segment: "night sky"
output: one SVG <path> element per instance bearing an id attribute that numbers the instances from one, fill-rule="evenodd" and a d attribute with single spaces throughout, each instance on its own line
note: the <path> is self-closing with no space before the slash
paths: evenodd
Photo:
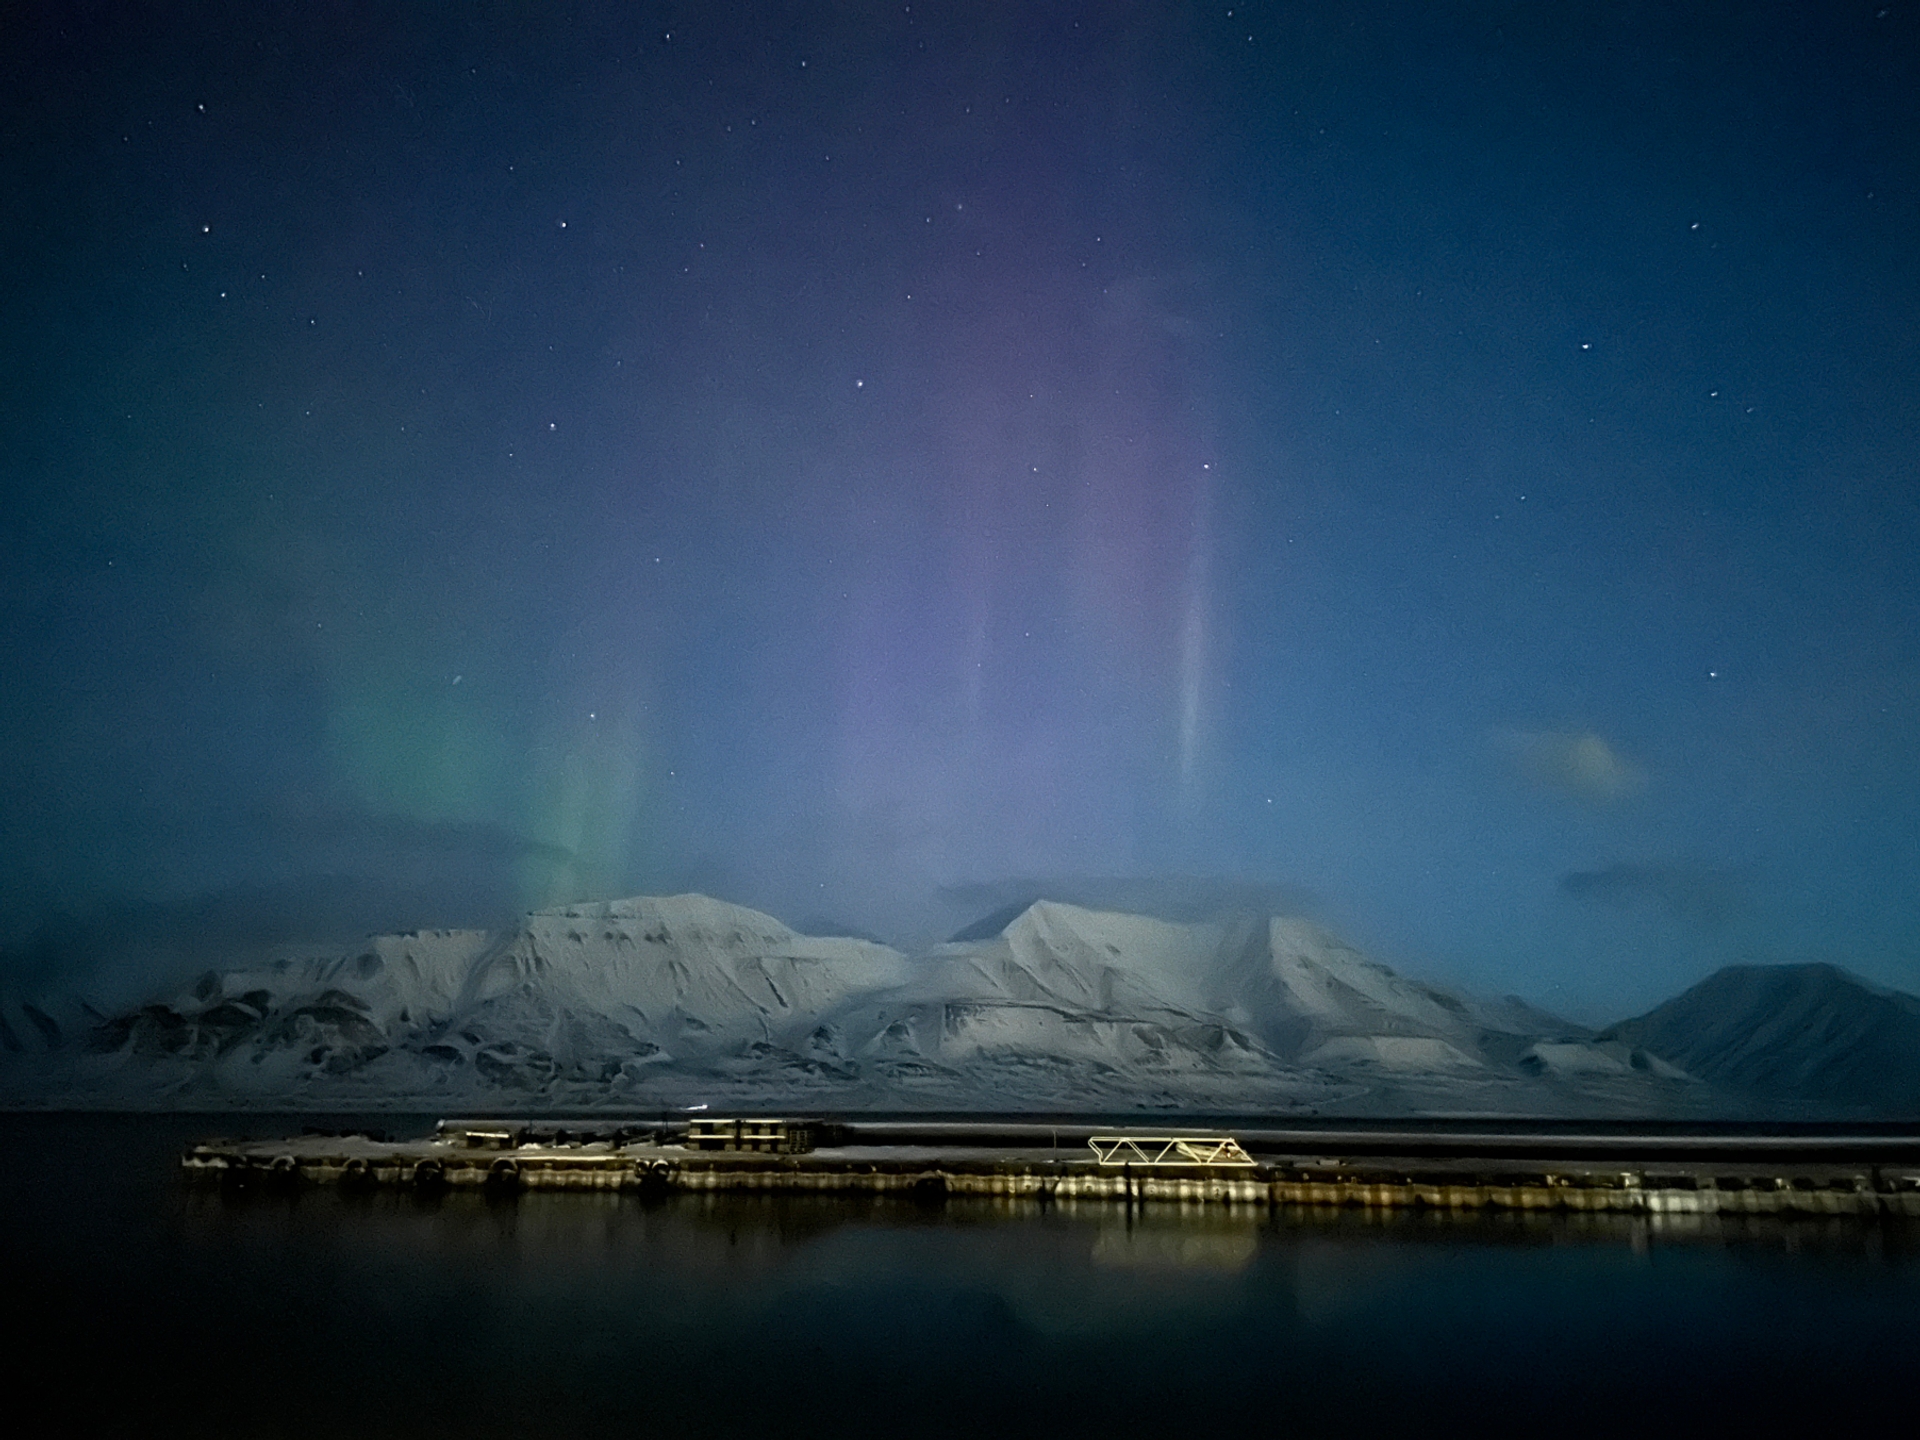
<path id="1" fill-rule="evenodd" d="M 233 944 L 499 918 L 564 899 L 687 889 L 924 944 L 1002 881 L 1134 876 L 1274 886 L 1401 969 L 1600 1021 L 1644 1008 L 1730 960 L 1827 959 L 1920 990 L 1920 9 L 1909 3 L 1735 5 L 1121 4 L 264 5 L 8 6 L 0 32 L 0 664 L 0 986 L 134 988 Z"/>

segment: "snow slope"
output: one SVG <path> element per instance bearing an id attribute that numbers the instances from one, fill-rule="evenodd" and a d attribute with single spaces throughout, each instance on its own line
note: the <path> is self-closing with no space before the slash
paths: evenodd
<path id="1" fill-rule="evenodd" d="M 657 1108 L 700 1102 L 808 1108 L 1288 1111 L 1570 1113 L 1661 1113 L 1696 1102 L 1700 1087 L 1616 1037 L 1603 1042 L 1516 1002 L 1477 1003 L 1398 975 L 1304 920 L 1258 915 L 1185 924 L 1044 901 L 912 960 L 869 939 L 803 936 L 770 916 L 696 894 L 632 899 L 535 911 L 509 932 L 437 931 L 378 937 L 342 952 L 279 953 L 254 966 L 205 976 L 187 993 L 112 1017 L 84 1013 L 46 1030 L 23 1011 L 9 1043 L 46 1063 L 7 1066 L 6 1090 L 50 1103 L 258 1104 L 297 1107 Z"/>
<path id="2" fill-rule="evenodd" d="M 1180 923 L 1043 901 L 1024 909 L 994 935 L 977 928 L 923 957 L 908 984 L 856 996 L 828 1016 L 815 1037 L 840 1064 L 888 1080 L 897 1094 L 1024 1095 L 1032 1104 L 1068 1108 L 1190 1105 L 1223 1109 L 1376 1108 L 1387 1114 L 1426 1108 L 1556 1113 L 1672 1106 L 1678 1071 L 1594 1045 L 1585 1032 L 1514 1002 L 1476 1003 L 1400 976 L 1304 920 L 1256 916 L 1204 923 Z M 1529 1053 L 1542 1040 L 1554 1046 L 1546 1058 Z"/>
<path id="3" fill-rule="evenodd" d="M 699 1073 L 720 1060 L 753 1059 L 853 992 L 899 982 L 905 961 L 895 950 L 863 940 L 803 937 L 769 916 L 694 894 L 609 902 L 534 912 L 513 932 L 435 931 L 376 937 L 347 952 L 278 954 L 257 967 L 206 975 L 188 992 L 109 1018 L 81 1010 L 40 1040 L 58 1064 L 38 1068 L 75 1096 L 156 1097 L 175 1103 L 275 1103 L 328 1106 L 544 1096 L 590 1104 L 632 1099 L 633 1075 L 662 1065 Z"/>

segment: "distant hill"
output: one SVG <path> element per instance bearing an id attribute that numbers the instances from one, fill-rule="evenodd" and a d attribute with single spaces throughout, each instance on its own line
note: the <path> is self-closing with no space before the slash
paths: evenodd
<path id="1" fill-rule="evenodd" d="M 1727 967 L 1646 1014 L 1612 1027 L 1601 1036 L 1637 1046 L 1722 1089 L 1794 1106 L 1920 1117 L 1920 998 L 1883 988 L 1828 963 L 1791 965 Z"/>

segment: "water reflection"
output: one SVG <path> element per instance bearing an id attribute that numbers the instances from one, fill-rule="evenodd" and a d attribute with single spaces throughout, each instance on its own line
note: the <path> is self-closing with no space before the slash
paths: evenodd
<path id="1" fill-rule="evenodd" d="M 1210 1274 L 1236 1274 L 1251 1265 L 1258 1250 L 1258 1238 L 1253 1218 L 1230 1214 L 1218 1218 L 1177 1215 L 1169 1217 L 1142 1217 L 1138 1223 L 1109 1222 L 1098 1227 L 1091 1255 L 1095 1267 L 1149 1271 L 1192 1271 Z"/>
<path id="2" fill-rule="evenodd" d="M 1659 1249 L 1711 1248 L 1839 1255 L 1897 1263 L 1912 1258 L 1920 1226 L 1842 1216 L 1636 1215 L 1595 1213 L 1281 1208 L 1192 1205 L 1043 1204 L 1027 1200 L 950 1198 L 932 1204 L 882 1196 L 692 1194 L 645 1200 L 615 1192 L 367 1191 L 181 1188 L 175 1201 L 183 1238 L 202 1244 L 351 1235 L 355 1250 L 370 1254 L 387 1247 L 414 1256 L 511 1256 L 544 1270 L 618 1267 L 641 1258 L 655 1275 L 681 1268 L 756 1276 L 809 1262 L 811 1252 L 877 1233 L 931 1252 L 958 1243 L 970 1254 L 995 1254 L 1007 1246 L 1062 1262 L 1075 1255 L 1094 1268 L 1147 1273 L 1192 1270 L 1220 1276 L 1241 1274 L 1265 1251 L 1305 1244 L 1402 1249 L 1435 1245 L 1506 1248 L 1604 1247 L 1644 1255 Z"/>
<path id="3" fill-rule="evenodd" d="M 1628 1408 L 1675 1424 L 1857 1405 L 1863 1395 L 1904 1393 L 1907 1359 L 1920 1343 L 1920 1261 L 1915 1228 L 1815 1218 L 1570 1216 L 1061 1205 L 963 1200 L 687 1195 L 651 1202 L 620 1194 L 199 1191 L 177 1183 L 173 1138 L 135 1126 L 54 1121 L 11 1125 L 10 1152 L 26 1160 L 0 1201 L 12 1285 L 43 1308 L 22 1362 L 29 1370 L 74 1354 L 113 1357 L 95 1375 L 101 1406 L 223 1408 L 207 1433 L 314 1433 L 430 1431 L 458 1413 L 463 1435 L 563 1428 L 710 1434 L 778 1421 L 782 1436 L 901 1426 L 919 1433 L 1046 1433 L 1177 1421 L 1203 1401 L 1214 1424 L 1271 1425 L 1282 1396 L 1288 1428 L 1424 1426 L 1435 1412 L 1468 1403 L 1485 1424 L 1537 1425 L 1542 1414 L 1608 1417 Z"/>

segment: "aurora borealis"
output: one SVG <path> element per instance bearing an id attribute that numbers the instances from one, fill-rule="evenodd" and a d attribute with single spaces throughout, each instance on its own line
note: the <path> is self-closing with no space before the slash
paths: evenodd
<path id="1" fill-rule="evenodd" d="M 563 898 L 686 889 L 923 942 L 953 919 L 941 894 L 1027 876 L 1205 876 L 1292 887 L 1395 965 L 1585 1014 L 1621 1014 L 1736 958 L 1832 959 L 1907 989 L 1920 983 L 1920 495 L 1919 33 L 1906 7 L 914 5 L 15 8 L 4 53 L 4 595 L 0 877 L 10 975 L 116 965 L 108 940 L 475 922 Z"/>

